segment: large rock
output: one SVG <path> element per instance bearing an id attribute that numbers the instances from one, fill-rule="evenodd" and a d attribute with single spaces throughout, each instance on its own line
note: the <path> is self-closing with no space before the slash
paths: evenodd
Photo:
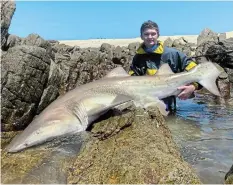
<path id="1" fill-rule="evenodd" d="M 199 56 L 203 56 L 207 53 L 206 52 L 209 48 L 210 47 L 218 43 L 218 34 L 207 28 L 203 30 L 200 34 L 197 39 L 197 47 L 195 53 L 196 58 L 198 55 Z M 198 63 L 201 59 L 200 58 L 197 58 L 196 59 Z"/>
<path id="2" fill-rule="evenodd" d="M 36 114 L 38 114 L 42 111 L 59 96 L 65 93 L 64 92 L 63 87 L 64 89 L 64 75 L 63 71 L 59 68 L 59 66 L 55 64 L 53 60 L 50 59 L 50 69 L 49 74 L 46 85 L 44 88 L 43 93 L 40 100 L 39 104 L 37 108 Z"/>
<path id="3" fill-rule="evenodd" d="M 95 124 L 93 129 L 91 131 L 94 137 L 85 145 L 76 159 L 69 169 L 69 174 L 67 183 L 72 184 L 140 184 L 179 183 L 200 183 L 200 181 L 189 165 L 185 162 L 183 160 L 175 144 L 172 139 L 170 131 L 164 122 L 164 119 L 157 109 L 153 109 L 148 113 L 141 109 L 132 110 L 131 112 L 126 112 L 122 115 L 112 117 L 104 121 Z"/>
<path id="4" fill-rule="evenodd" d="M 200 34 L 197 38 L 197 46 L 198 46 L 206 42 L 212 41 L 214 42 L 218 42 L 218 34 L 214 32 L 208 28 L 205 28 Z"/>
<path id="5" fill-rule="evenodd" d="M 136 52 L 136 47 L 131 45 L 130 49 L 123 47 L 115 47 L 108 44 L 102 44 L 100 48 L 91 48 L 79 49 L 81 48 L 67 46 L 63 44 L 56 43 L 52 47 L 52 49 L 55 53 L 55 62 L 59 67 L 62 71 L 64 75 L 63 81 L 64 87 L 64 93 L 71 90 L 77 86 L 85 84 L 101 78 L 106 75 L 109 71 L 118 66 L 123 66 L 126 71 L 129 69 L 130 62 L 132 57 L 129 53 L 133 51 Z"/>
<path id="6" fill-rule="evenodd" d="M 23 129 L 32 119 L 35 114 L 37 107 L 39 103 L 45 87 L 49 74 L 50 59 L 46 52 L 46 50 L 42 48 L 33 46 L 17 46 L 9 49 L 2 57 L 2 74 L 1 78 L 2 82 L 1 92 L 2 96 L 2 102 L 1 106 L 2 110 L 1 125 L 2 131 L 17 130 Z"/>
<path id="7" fill-rule="evenodd" d="M 10 48 L 16 46 L 21 45 L 22 38 L 19 37 L 15 35 L 10 34 L 8 37 L 7 42 L 5 46 L 5 48 L 9 49 Z"/>
<path id="8" fill-rule="evenodd" d="M 194 43 L 189 43 L 184 37 L 180 37 L 180 38 L 175 39 L 172 44 L 171 47 L 173 47 L 182 52 L 188 56 L 190 57 L 194 55 L 195 54 L 196 44 Z M 171 42 L 167 39 L 165 42 L 166 45 L 170 43 L 167 42 Z"/>
<path id="9" fill-rule="evenodd" d="M 197 47 L 195 53 L 195 57 L 197 58 L 195 58 L 197 62 L 201 63 L 204 56 L 204 58 L 206 58 L 205 56 L 208 49 L 212 46 L 217 44 L 219 42 L 212 41 L 209 41 L 205 42 L 201 44 L 198 46 Z"/>
<path id="10" fill-rule="evenodd" d="M 89 128 L 90 132 L 84 133 L 80 135 L 76 134 L 71 136 L 63 137 L 35 147 L 29 148 L 21 152 L 14 154 L 5 153 L 4 148 L 1 156 L 2 182 L 11 184 L 18 183 L 59 184 L 82 183 L 103 183 L 128 183 L 151 183 L 155 184 L 160 183 L 200 183 L 200 181 L 188 163 L 184 162 L 171 136 L 170 131 L 164 121 L 163 116 L 159 113 L 158 109 L 149 109 L 147 113 L 141 109 L 129 108 L 122 112 L 122 106 L 113 111 L 110 111 L 104 115 L 93 125 Z M 8 143 L 12 136 L 7 132 L 2 135 L 4 143 Z"/>
<path id="11" fill-rule="evenodd" d="M 224 40 L 210 45 L 210 46 L 206 48 L 206 50 L 204 54 L 208 60 L 209 60 L 218 64 L 224 69 L 222 73 L 220 75 L 218 81 L 218 87 L 219 87 L 221 91 L 222 97 L 229 99 L 230 97 L 230 91 L 233 91 L 233 89 L 231 89 L 229 83 L 233 83 L 233 38 L 229 38 L 229 39 Z M 208 42 L 205 44 L 209 43 L 211 42 Z"/>
<path id="12" fill-rule="evenodd" d="M 1 48 L 2 50 L 6 50 L 5 46 L 7 42 L 8 34 L 9 36 L 8 32 L 9 26 L 10 28 L 11 20 L 12 18 L 16 8 L 15 2 L 12 0 L 10 1 L 2 1 L 0 2 L 1 4 Z"/>
<path id="13" fill-rule="evenodd" d="M 228 68 L 233 69 L 233 38 L 229 38 L 229 39 L 224 40 L 215 44 L 216 45 L 212 45 L 207 49 L 206 54 L 210 60 L 217 63 L 224 68 Z"/>
<path id="14" fill-rule="evenodd" d="M 135 54 L 135 52 L 139 47 L 141 43 L 139 42 L 133 42 L 135 43 L 130 43 L 128 46 L 129 51 L 129 55 L 131 55 L 133 57 Z"/>
<path id="15" fill-rule="evenodd" d="M 233 38 L 229 38 L 229 39 L 224 40 L 213 45 L 208 48 L 206 52 L 207 58 L 213 62 L 215 62 L 219 64 L 225 71 L 228 75 L 229 80 L 232 84 L 233 82 Z"/>
<path id="16" fill-rule="evenodd" d="M 164 42 L 164 46 L 171 47 L 172 47 L 173 43 L 173 41 L 169 36 Z"/>

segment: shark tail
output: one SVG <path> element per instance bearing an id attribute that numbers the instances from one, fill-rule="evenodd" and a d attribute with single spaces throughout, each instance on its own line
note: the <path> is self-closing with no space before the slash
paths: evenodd
<path id="1" fill-rule="evenodd" d="M 198 65 L 200 65 L 201 74 L 202 78 L 199 82 L 202 86 L 212 93 L 217 96 L 220 96 L 220 93 L 218 88 L 216 84 L 216 80 L 220 74 L 222 72 L 211 62 L 206 62 Z"/>

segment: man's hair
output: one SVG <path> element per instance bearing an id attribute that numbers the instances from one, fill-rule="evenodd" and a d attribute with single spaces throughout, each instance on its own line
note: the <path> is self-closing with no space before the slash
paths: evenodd
<path id="1" fill-rule="evenodd" d="M 159 28 L 157 24 L 157 23 L 154 22 L 150 20 L 149 20 L 145 22 L 141 25 L 140 34 L 141 32 L 141 36 L 142 34 L 144 31 L 144 30 L 149 28 L 150 29 L 156 29 L 158 35 L 159 37 Z"/>

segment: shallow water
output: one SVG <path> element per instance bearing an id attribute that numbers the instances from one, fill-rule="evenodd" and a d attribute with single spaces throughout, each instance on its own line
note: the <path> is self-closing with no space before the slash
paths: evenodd
<path id="1" fill-rule="evenodd" d="M 167 122 L 175 141 L 178 145 L 185 160 L 193 166 L 203 183 L 214 184 L 223 183 L 225 174 L 227 173 L 233 163 L 233 106 L 222 105 L 211 100 L 207 100 L 205 96 L 199 95 L 196 98 L 184 101 L 177 100 L 178 108 L 176 114 L 167 117 Z"/>

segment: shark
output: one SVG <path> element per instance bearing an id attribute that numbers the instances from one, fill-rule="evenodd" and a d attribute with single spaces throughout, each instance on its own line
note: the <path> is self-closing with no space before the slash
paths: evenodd
<path id="1" fill-rule="evenodd" d="M 150 106 L 154 106 L 158 107 L 161 113 L 166 116 L 167 115 L 166 106 L 161 99 L 171 96 L 177 96 L 181 91 L 177 87 L 189 84 L 196 81 L 213 94 L 217 96 L 221 96 L 216 85 L 216 80 L 221 72 L 212 62 L 206 62 L 197 65 L 191 70 L 187 72 L 173 73 L 168 64 L 162 64 L 155 76 L 131 76 L 121 67 L 116 67 L 104 77 L 100 79 L 77 87 L 58 98 L 43 110 L 22 132 L 14 138 L 6 148 L 6 152 L 18 152 L 27 148 L 49 141 L 58 137 L 64 136 L 81 132 L 86 130 L 91 123 L 107 111 L 116 106 L 132 100 L 137 107 L 146 108 Z"/>

